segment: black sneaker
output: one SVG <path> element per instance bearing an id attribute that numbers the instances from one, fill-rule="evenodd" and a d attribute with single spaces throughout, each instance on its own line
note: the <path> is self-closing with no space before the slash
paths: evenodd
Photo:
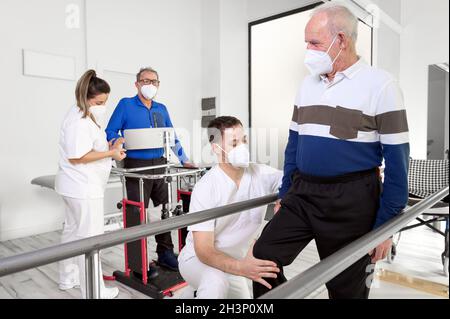
<path id="1" fill-rule="evenodd" d="M 152 261 L 149 265 L 149 269 L 147 273 L 147 278 L 149 279 L 153 279 L 159 276 L 159 274 L 158 270 L 156 266 Z M 142 280 L 142 274 L 138 272 L 133 271 L 133 275 L 140 280 Z"/>
<path id="2" fill-rule="evenodd" d="M 174 271 L 178 271 L 178 264 L 177 255 L 174 254 L 173 250 L 167 250 L 161 253 L 158 253 L 158 263 L 159 265 L 167 268 Z"/>

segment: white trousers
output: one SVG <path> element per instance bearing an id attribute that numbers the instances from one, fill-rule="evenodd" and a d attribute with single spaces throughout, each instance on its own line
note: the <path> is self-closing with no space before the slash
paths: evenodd
<path id="1" fill-rule="evenodd" d="M 104 232 L 104 202 L 103 198 L 95 199 L 76 199 L 63 196 L 65 207 L 65 220 L 61 239 L 61 243 L 65 243 L 85 238 L 103 234 Z M 67 286 L 80 284 L 82 299 L 86 299 L 85 269 L 85 256 L 81 255 L 76 257 L 64 260 L 59 262 L 60 284 Z M 100 280 L 100 290 L 105 289 L 100 262 L 99 272 Z"/>
<path id="2" fill-rule="evenodd" d="M 185 289 L 197 291 L 196 296 L 199 299 L 249 299 L 251 298 L 248 281 L 245 277 L 237 276 L 226 273 L 218 269 L 209 266 L 203 263 L 195 256 L 185 261 L 179 258 L 179 272 L 190 287 Z"/>

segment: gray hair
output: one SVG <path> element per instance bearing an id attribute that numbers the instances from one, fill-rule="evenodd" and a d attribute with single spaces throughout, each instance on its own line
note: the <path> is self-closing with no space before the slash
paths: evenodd
<path id="1" fill-rule="evenodd" d="M 328 2 L 320 6 L 314 10 L 311 16 L 312 17 L 320 13 L 326 13 L 329 20 L 328 25 L 329 29 L 332 34 L 336 35 L 340 32 L 344 32 L 346 35 L 351 37 L 356 44 L 358 36 L 358 19 L 356 16 L 348 7 L 341 3 L 332 2 Z"/>
<path id="2" fill-rule="evenodd" d="M 137 72 L 136 79 L 138 83 L 140 79 L 142 73 L 146 72 L 150 72 L 156 74 L 156 75 L 159 80 L 159 76 L 157 71 L 151 67 L 143 67 L 143 69 L 142 67 L 138 73 Z"/>

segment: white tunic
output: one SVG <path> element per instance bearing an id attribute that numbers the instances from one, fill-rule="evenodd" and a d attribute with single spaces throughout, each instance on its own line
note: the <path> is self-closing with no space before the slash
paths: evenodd
<path id="1" fill-rule="evenodd" d="M 204 176 L 200 180 L 195 186 L 192 194 L 189 213 L 193 213 L 204 210 L 277 193 L 282 181 L 283 172 L 270 167 L 266 165 L 256 164 L 250 164 L 249 168 L 246 168 L 238 189 L 234 182 L 218 165 L 214 167 Z M 245 257 L 251 242 L 262 224 L 268 205 L 256 208 L 213 220 L 198 224 L 188 227 L 189 232 L 186 240 L 186 244 L 181 253 L 180 259 L 186 261 L 195 256 L 195 252 L 192 231 L 201 231 L 214 232 L 215 236 L 215 248 L 237 259 Z"/>
<path id="2" fill-rule="evenodd" d="M 103 198 L 112 165 L 112 160 L 108 158 L 85 164 L 72 165 L 68 159 L 79 159 L 91 151 L 102 152 L 106 152 L 109 148 L 105 132 L 101 129 L 88 117 L 82 118 L 83 114 L 77 106 L 73 106 L 68 112 L 63 122 L 61 129 L 59 145 L 59 152 L 60 156 L 59 167 L 55 183 L 55 188 L 56 192 L 63 196 L 81 199 L 86 199 Z"/>

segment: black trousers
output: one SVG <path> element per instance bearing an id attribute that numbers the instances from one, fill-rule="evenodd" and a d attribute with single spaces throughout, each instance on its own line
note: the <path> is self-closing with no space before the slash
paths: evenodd
<path id="1" fill-rule="evenodd" d="M 144 204 L 147 209 L 151 198 L 155 207 L 163 204 L 168 204 L 168 192 L 167 185 L 162 178 L 157 180 L 144 180 Z M 161 158 L 148 160 L 142 160 L 127 158 L 124 159 L 124 168 L 137 168 L 151 166 L 162 165 L 167 163 L 165 158 Z M 127 195 L 129 200 L 140 202 L 139 180 L 134 178 L 127 178 L 126 181 Z M 157 244 L 157 254 L 174 248 L 170 232 L 161 234 L 155 236 Z M 138 173 L 147 174 L 161 174 L 165 172 L 165 168 L 157 169 L 140 172 Z"/>
<path id="2" fill-rule="evenodd" d="M 332 178 L 322 178 L 305 175 L 298 172 L 294 173 L 292 180 L 292 186 L 282 201 L 280 210 L 266 226 L 255 244 L 253 252 L 255 257 L 276 262 L 281 270 L 276 279 L 266 279 L 274 288 L 287 280 L 281 268 L 292 263 L 297 256 L 308 244 L 311 240 L 315 239 L 320 258 L 324 259 L 372 230 L 379 205 L 381 185 L 378 169 L 356 173 Z M 331 299 L 348 299 L 352 298 L 367 299 L 369 294 L 370 283 L 365 283 L 372 272 L 371 257 L 368 254 L 326 284 Z M 269 291 L 266 287 L 253 281 L 254 299 Z"/>

